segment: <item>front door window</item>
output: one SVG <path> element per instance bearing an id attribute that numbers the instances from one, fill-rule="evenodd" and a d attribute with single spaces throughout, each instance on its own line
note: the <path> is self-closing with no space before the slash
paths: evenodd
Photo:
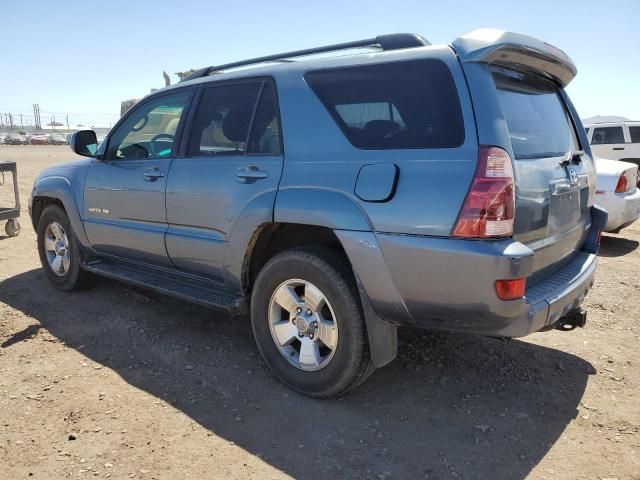
<path id="1" fill-rule="evenodd" d="M 138 106 L 111 136 L 106 156 L 106 160 L 137 160 L 167 158 L 174 156 L 177 148 L 175 137 L 178 126 L 188 103 L 190 94 L 186 92 L 178 94 L 162 96 Z"/>

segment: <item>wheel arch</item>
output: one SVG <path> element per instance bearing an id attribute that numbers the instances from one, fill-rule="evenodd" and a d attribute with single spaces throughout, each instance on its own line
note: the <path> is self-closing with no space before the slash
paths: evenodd
<path id="1" fill-rule="evenodd" d="M 269 259 L 281 252 L 293 248 L 308 245 L 322 245 L 330 247 L 343 257 L 353 276 L 353 279 L 357 286 L 365 318 L 372 362 L 377 367 L 381 367 L 392 361 L 397 355 L 397 327 L 381 318 L 375 311 L 365 287 L 352 263 L 351 258 L 356 258 L 345 249 L 343 242 L 347 243 L 347 248 L 351 249 L 353 241 L 348 237 L 337 233 L 331 228 L 324 226 L 294 223 L 273 222 L 259 226 L 251 238 L 243 263 L 242 272 L 242 288 L 245 293 L 249 293 L 259 272 Z"/>
<path id="2" fill-rule="evenodd" d="M 46 177 L 36 182 L 31 197 L 31 206 L 30 210 L 32 225 L 36 231 L 41 214 L 48 205 L 56 204 L 64 210 L 68 217 L 76 237 L 84 248 L 90 248 L 90 246 L 83 227 L 78 204 L 68 179 L 64 177 L 59 177 Z"/>

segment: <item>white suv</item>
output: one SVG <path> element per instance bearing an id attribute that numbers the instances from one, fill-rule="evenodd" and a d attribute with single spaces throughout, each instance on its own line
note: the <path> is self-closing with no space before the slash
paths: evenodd
<path id="1" fill-rule="evenodd" d="M 627 121 L 623 122 L 601 123 L 585 125 L 585 127 L 591 148 L 596 157 L 626 161 L 640 166 L 640 122 L 634 122 Z"/>

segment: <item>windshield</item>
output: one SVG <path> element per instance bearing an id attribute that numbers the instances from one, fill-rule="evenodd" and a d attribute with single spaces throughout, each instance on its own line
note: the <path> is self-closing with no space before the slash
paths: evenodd
<path id="1" fill-rule="evenodd" d="M 493 75 L 502 109 L 507 125 L 516 159 L 523 159 L 562 156 L 568 152 L 578 150 L 578 143 L 573 125 L 556 86 L 550 82 L 535 76 L 504 69 L 494 69 Z"/>

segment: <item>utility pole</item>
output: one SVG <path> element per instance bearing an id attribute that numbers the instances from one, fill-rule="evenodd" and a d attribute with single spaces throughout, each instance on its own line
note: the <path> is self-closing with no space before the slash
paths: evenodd
<path id="1" fill-rule="evenodd" d="M 41 122 L 40 115 L 39 104 L 35 103 L 37 104 L 33 104 L 34 114 L 34 126 L 37 131 L 41 130 Z"/>
<path id="2" fill-rule="evenodd" d="M 66 118 L 67 132 L 71 131 L 70 130 L 69 125 L 69 116 L 70 115 L 66 114 Z"/>
<path id="3" fill-rule="evenodd" d="M 24 130 L 23 119 L 23 114 L 20 114 L 20 118 L 21 130 Z"/>
<path id="4" fill-rule="evenodd" d="M 13 118 L 11 113 L 9 113 L 9 117 L 10 129 L 13 130 L 14 128 L 13 122 Z"/>

